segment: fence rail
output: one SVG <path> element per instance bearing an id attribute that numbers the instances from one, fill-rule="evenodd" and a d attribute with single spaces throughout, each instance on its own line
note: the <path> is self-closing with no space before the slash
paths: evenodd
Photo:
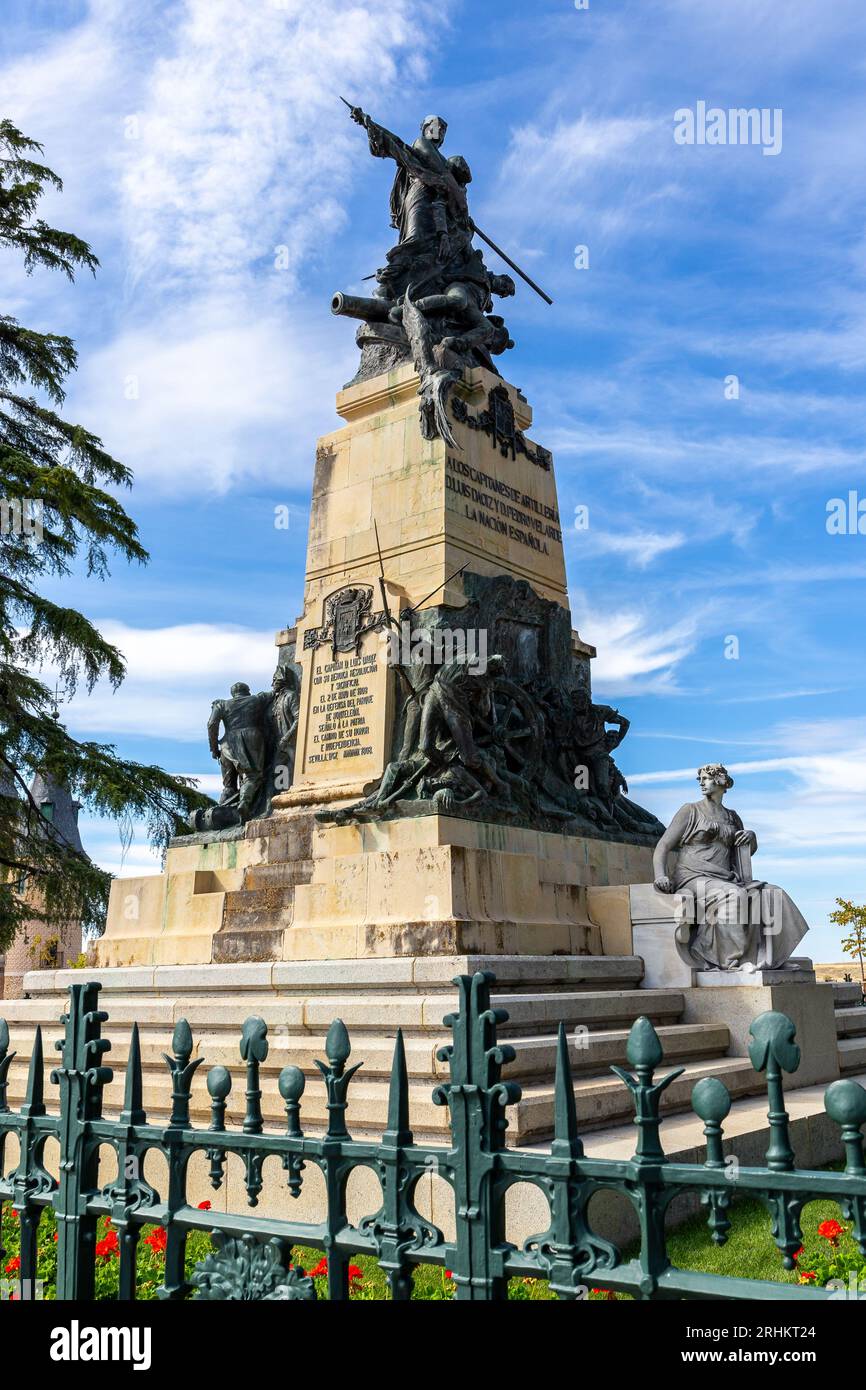
<path id="1" fill-rule="evenodd" d="M 451 1146 L 415 1144 L 409 1122 L 408 1079 L 402 1034 L 396 1035 L 386 1128 L 378 1142 L 354 1141 L 346 1128 L 347 1092 L 355 1071 L 347 1029 L 336 1019 L 326 1036 L 326 1061 L 317 1062 L 327 1094 L 328 1127 L 323 1136 L 307 1136 L 301 1128 L 302 1070 L 287 1065 L 277 1079 L 286 1117 L 284 1132 L 264 1132 L 259 1071 L 268 1054 L 267 1027 L 261 1018 L 248 1018 L 241 1031 L 240 1056 L 246 1067 L 245 1113 L 240 1130 L 225 1127 L 232 1078 L 226 1067 L 213 1066 L 206 1076 L 212 1111 L 208 1129 L 190 1124 L 190 1091 L 200 1064 L 186 1020 L 175 1027 L 170 1058 L 171 1112 L 168 1123 L 148 1124 L 144 1106 L 138 1026 L 133 1026 L 122 1110 L 114 1120 L 103 1115 L 103 1091 L 114 1075 L 103 1059 L 111 1044 L 100 1032 L 109 1015 L 98 1007 L 98 983 L 73 984 L 52 1082 L 59 1087 L 59 1113 L 47 1113 L 41 1031 L 35 1037 L 24 1104 L 16 1113 L 8 1105 L 9 1030 L 0 1020 L 0 1210 L 10 1200 L 21 1221 L 20 1279 L 25 1288 L 37 1279 L 37 1234 L 45 1208 L 54 1209 L 58 1234 L 57 1299 L 93 1299 L 97 1220 L 107 1214 L 119 1236 L 119 1299 L 135 1299 L 137 1245 L 143 1226 L 156 1223 L 167 1231 L 161 1298 L 314 1300 L 314 1282 L 292 1263 L 293 1246 L 315 1247 L 327 1256 L 329 1298 L 348 1299 L 351 1256 L 372 1254 L 386 1274 L 393 1300 L 411 1298 L 413 1267 L 426 1263 L 449 1268 L 460 1300 L 504 1300 L 511 1277 L 543 1278 L 560 1300 L 582 1298 L 590 1282 L 643 1299 L 827 1299 L 832 1290 L 685 1271 L 672 1265 L 666 1250 L 665 1215 L 672 1200 L 683 1192 L 699 1194 L 716 1244 L 728 1238 L 733 1191 L 757 1197 L 767 1208 L 785 1268 L 791 1269 L 802 1240 L 799 1217 L 807 1201 L 835 1199 L 866 1255 L 866 1168 L 862 1128 L 866 1120 L 866 1090 L 851 1080 L 836 1081 L 826 1089 L 825 1110 L 839 1128 L 846 1161 L 844 1172 L 796 1169 L 783 1093 L 783 1074 L 795 1071 L 800 1057 L 793 1022 L 782 1013 L 764 1013 L 751 1026 L 750 1059 L 767 1081 L 769 1138 L 765 1167 L 737 1167 L 735 1182 L 723 1151 L 723 1125 L 732 1101 L 718 1078 L 703 1078 L 693 1088 L 691 1105 L 703 1123 L 707 1146 L 704 1164 L 668 1162 L 660 1141 L 659 1098 L 683 1067 L 655 1079 L 664 1051 L 649 1019 L 636 1020 L 626 1050 L 630 1069 L 612 1068 L 633 1094 L 636 1150 L 627 1161 L 586 1156 L 578 1131 L 566 1035 L 560 1027 L 555 1078 L 555 1134 L 549 1153 L 506 1149 L 507 1107 L 520 1099 L 520 1087 L 501 1076 L 515 1052 L 495 1036 L 508 1014 L 490 1003 L 491 973 L 457 977 L 460 1010 L 445 1019 L 453 1040 L 438 1056 L 449 1064 L 449 1079 L 434 1089 L 433 1101 L 450 1109 Z M 280 1158 L 289 1199 L 301 1194 L 305 1165 L 314 1163 L 324 1175 L 326 1209 L 322 1223 L 202 1210 L 187 1201 L 187 1172 L 192 1155 L 205 1153 L 214 1190 L 221 1188 L 228 1154 L 241 1159 L 249 1206 L 256 1207 L 266 1158 Z M 587 1207 L 597 1192 L 619 1193 L 632 1203 L 640 1231 L 640 1253 L 633 1260 L 592 1230 Z M 550 1226 L 516 1248 L 505 1236 L 505 1194 L 516 1182 L 537 1185 L 550 1204 Z M 415 1207 L 416 1184 L 434 1170 L 453 1191 L 455 1238 L 450 1240 Z M 382 1207 L 353 1226 L 346 1213 L 346 1188 L 352 1171 L 371 1167 L 382 1187 Z M 216 1249 L 185 1279 L 186 1237 L 197 1229 L 212 1233 Z M 162 1196 L 144 1179 L 144 1160 L 152 1149 L 168 1160 L 167 1188 Z M 117 1156 L 117 1178 L 99 1185 L 99 1150 L 107 1143 Z M 48 1139 L 60 1143 L 59 1181 L 43 1165 Z M 9 1133 L 19 1140 L 19 1164 L 6 1174 L 4 1149 Z"/>

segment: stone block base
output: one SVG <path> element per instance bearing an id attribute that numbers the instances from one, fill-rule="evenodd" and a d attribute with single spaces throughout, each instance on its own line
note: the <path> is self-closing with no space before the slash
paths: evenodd
<path id="1" fill-rule="evenodd" d="M 317 824 L 312 811 L 297 809 L 250 823 L 244 831 L 226 836 L 200 835 L 172 843 L 163 875 L 113 882 L 106 933 L 93 947 L 93 963 L 100 967 L 147 966 L 385 957 L 485 954 L 574 955 L 602 953 L 602 933 L 586 909 L 589 885 L 626 884 L 648 873 L 652 856 L 648 846 L 550 833 L 438 815 L 339 826 Z"/>
<path id="2" fill-rule="evenodd" d="M 772 970 L 696 970 L 678 951 L 676 934 L 683 920 L 683 894 L 659 894 L 650 883 L 633 883 L 625 887 L 594 887 L 587 892 L 590 916 L 599 924 L 605 951 L 613 945 L 640 957 L 644 965 L 644 988 L 675 988 L 683 991 L 685 1019 L 690 1022 L 722 1022 L 730 1031 L 731 1055 L 745 1057 L 748 1053 L 750 1023 L 764 1011 L 786 1013 L 794 1022 L 802 1059 L 796 1075 L 798 1086 L 831 1081 L 840 1075 L 832 985 L 817 982 L 810 959 L 794 957 L 786 967 Z"/>
<path id="3" fill-rule="evenodd" d="M 802 971 L 803 978 L 774 983 L 761 981 L 761 971 L 745 981 L 728 978 L 721 982 L 717 978 L 726 972 L 697 972 L 702 977 L 696 987 L 685 994 L 685 1017 L 692 1022 L 723 1019 L 730 1032 L 732 1052 L 745 1056 L 748 1050 L 750 1025 L 757 1016 L 768 1011 L 784 1013 L 792 1019 L 801 1053 L 796 1079 L 798 1086 L 836 1080 L 840 1073 L 832 986 L 827 983 L 816 983 L 812 971 Z M 783 976 L 787 971 L 763 972 L 768 976 Z M 730 976 L 740 976 L 740 972 L 729 972 Z M 791 971 L 792 978 L 800 972 Z"/>
<path id="4" fill-rule="evenodd" d="M 587 913 L 586 888 L 591 883 L 629 882 L 649 862 L 650 850 L 645 846 L 599 841 L 436 815 L 399 820 L 321 827 L 314 833 L 312 878 L 296 889 L 293 925 L 284 935 L 283 959 L 454 954 L 466 951 L 497 954 L 601 954 L 601 934 Z"/>

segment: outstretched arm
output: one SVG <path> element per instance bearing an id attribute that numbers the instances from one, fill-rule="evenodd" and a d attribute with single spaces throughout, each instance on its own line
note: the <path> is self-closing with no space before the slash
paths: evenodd
<path id="1" fill-rule="evenodd" d="M 368 135 L 371 153 L 376 157 L 390 157 L 400 162 L 412 157 L 411 148 L 397 135 L 376 123 L 372 118 L 359 107 L 352 107 L 351 112 L 352 119 L 358 124 L 364 127 Z"/>

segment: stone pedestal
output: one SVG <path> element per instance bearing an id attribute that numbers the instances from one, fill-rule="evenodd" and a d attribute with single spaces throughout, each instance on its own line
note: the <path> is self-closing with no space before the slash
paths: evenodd
<path id="1" fill-rule="evenodd" d="M 750 1039 L 749 1030 L 754 1018 L 767 1011 L 783 1012 L 793 1021 L 801 1054 L 800 1064 L 789 1085 L 805 1086 L 837 1079 L 840 1073 L 832 984 L 817 983 L 809 961 L 807 967 L 754 973 L 709 971 L 697 972 L 696 986 L 685 994 L 685 1018 L 692 1022 L 724 1021 L 730 1032 L 732 1054 L 747 1055 Z"/>
<path id="2" fill-rule="evenodd" d="M 631 882 L 627 887 L 614 891 L 591 891 L 591 911 L 594 919 L 604 923 L 605 950 L 628 950 L 644 959 L 645 981 L 648 987 L 691 987 L 694 983 L 694 970 L 682 957 L 677 947 L 677 935 L 683 916 L 681 905 L 683 894 L 666 895 L 658 893 L 650 882 Z"/>
<path id="3" fill-rule="evenodd" d="M 507 576 L 530 583 L 535 595 L 568 608 L 564 556 L 551 455 L 524 438 L 533 413 L 521 393 L 486 370 L 476 369 L 454 388 L 453 444 L 423 438 L 418 425 L 416 372 L 410 365 L 343 390 L 336 399 L 345 426 L 319 440 L 312 494 L 303 615 L 298 624 L 297 653 L 303 672 L 294 783 L 274 800 L 274 810 L 360 798 L 364 786 L 380 778 L 391 753 L 395 672 L 388 665 L 388 615 L 398 620 L 401 612 L 423 607 L 428 600 L 460 610 L 468 602 L 458 570 L 465 565 L 477 576 Z M 491 392 L 498 392 L 512 431 L 508 440 L 491 414 Z"/>
<path id="4" fill-rule="evenodd" d="M 106 933 L 93 946 L 93 963 L 101 967 L 417 956 L 471 952 L 566 956 L 603 953 L 602 933 L 587 909 L 589 885 L 622 884 L 650 870 L 650 847 L 542 832 L 433 814 L 342 826 L 318 825 L 311 810 L 298 809 L 251 824 L 231 837 L 204 834 L 174 842 L 163 875 L 113 881 Z"/>
<path id="5" fill-rule="evenodd" d="M 485 420 L 491 390 L 504 391 L 518 432 L 526 431 L 532 420 L 531 406 L 516 388 L 482 368 L 469 371 L 454 389 L 454 399 L 466 408 L 449 420 L 457 447 L 422 437 L 418 424 L 417 375 L 408 363 L 388 374 L 346 388 L 337 395 L 337 411 L 346 424 L 318 441 L 311 510 L 304 609 L 362 574 L 379 575 L 379 547 L 388 579 L 404 587 L 410 605 L 419 605 L 466 561 L 474 572 L 494 576 L 505 573 L 530 583 L 535 591 L 568 607 L 567 586 L 552 456 L 525 438 L 507 438 L 495 419 Z M 457 583 L 445 590 L 445 602 L 461 603 L 461 589 Z"/>
<path id="6" fill-rule="evenodd" d="M 599 925 L 604 951 L 616 950 L 633 954 L 643 959 L 645 988 L 680 988 L 683 992 L 687 1022 L 723 1022 L 730 1031 L 731 1055 L 747 1056 L 750 1024 L 761 1012 L 774 1011 L 785 1013 L 794 1021 L 802 1058 L 795 1080 L 799 1087 L 832 1080 L 840 1076 L 832 986 L 817 983 L 811 960 L 795 957 L 784 968 L 771 970 L 697 970 L 683 956 L 677 945 L 678 934 L 687 941 L 691 899 L 686 894 L 659 894 L 649 881 L 620 887 L 593 886 L 587 892 L 589 917 Z"/>
<path id="7" fill-rule="evenodd" d="M 417 375 L 409 365 L 340 392 L 336 407 L 346 424 L 319 441 L 313 487 L 303 612 L 295 628 L 278 635 L 278 645 L 291 641 L 302 675 L 293 785 L 273 797 L 271 815 L 233 830 L 190 836 L 173 842 L 161 877 L 115 881 L 105 936 L 94 946 L 94 964 L 107 967 L 434 956 L 473 953 L 569 957 L 602 953 L 602 934 L 587 910 L 587 890 L 597 885 L 626 885 L 650 875 L 652 838 L 645 821 L 592 821 L 600 806 L 581 820 L 546 787 L 539 712 L 519 705 L 536 691 L 553 688 L 566 701 L 578 686 L 589 692 L 589 662 L 594 652 L 571 628 L 552 456 L 525 436 L 532 412 L 522 393 L 486 370 L 470 370 L 454 388 L 449 408 L 454 441 L 425 440 L 418 428 Z M 325 824 L 376 786 L 406 737 L 407 686 L 397 681 L 397 656 L 405 681 L 472 655 L 502 654 L 506 678 L 503 725 L 516 709 L 521 719 L 502 772 L 537 798 L 496 803 L 482 784 L 413 801 L 410 793 L 367 819 Z M 416 659 L 395 651 L 395 623 L 412 610 L 429 614 L 433 636 L 475 648 Z M 444 725 L 424 766 L 442 770 L 455 755 Z M 531 750 L 531 765 L 520 758 L 523 745 Z M 418 747 L 417 727 L 407 747 Z"/>
<path id="8" fill-rule="evenodd" d="M 650 847 L 592 840 L 430 813 L 387 821 L 320 827 L 314 832 L 312 878 L 296 890 L 294 920 L 284 939 L 284 959 L 450 954 L 464 951 L 540 955 L 602 954 L 601 934 L 588 915 L 586 893 L 590 883 L 626 883 L 651 861 Z"/>

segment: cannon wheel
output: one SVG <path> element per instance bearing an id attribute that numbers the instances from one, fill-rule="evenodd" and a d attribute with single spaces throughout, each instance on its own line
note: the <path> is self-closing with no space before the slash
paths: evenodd
<path id="1" fill-rule="evenodd" d="M 535 775 L 541 763 L 544 750 L 543 737 L 544 729 L 543 720 L 532 698 L 524 689 L 507 678 L 500 676 L 492 684 L 490 713 L 476 716 L 476 740 L 479 748 L 486 751 L 497 747 L 503 755 L 509 772 L 529 780 Z"/>

